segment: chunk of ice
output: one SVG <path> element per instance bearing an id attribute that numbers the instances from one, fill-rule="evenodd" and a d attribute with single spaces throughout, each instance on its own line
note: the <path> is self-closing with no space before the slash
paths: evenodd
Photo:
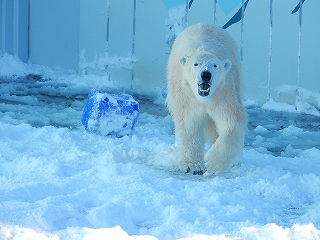
<path id="1" fill-rule="evenodd" d="M 106 136 L 107 135 L 114 135 L 117 137 L 121 137 L 132 134 L 133 131 L 138 119 L 140 111 L 138 102 L 134 100 L 132 96 L 127 94 L 123 94 L 119 95 L 104 93 L 99 90 L 93 89 L 88 95 L 87 101 L 83 111 L 82 118 L 82 123 L 87 131 L 91 133 L 94 133 Z"/>

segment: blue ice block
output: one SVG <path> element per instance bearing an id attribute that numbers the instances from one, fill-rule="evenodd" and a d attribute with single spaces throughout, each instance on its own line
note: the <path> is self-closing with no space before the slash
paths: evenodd
<path id="1" fill-rule="evenodd" d="M 133 131 L 138 119 L 140 111 L 138 102 L 134 100 L 132 96 L 125 94 L 117 95 L 104 93 L 99 90 L 94 89 L 89 92 L 82 116 L 82 123 L 88 132 L 94 133 L 106 136 L 107 135 L 114 135 L 117 137 L 121 137 L 132 134 Z"/>

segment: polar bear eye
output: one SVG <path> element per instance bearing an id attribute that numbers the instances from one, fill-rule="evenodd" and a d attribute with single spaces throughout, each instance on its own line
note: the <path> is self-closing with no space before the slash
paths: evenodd
<path id="1" fill-rule="evenodd" d="M 217 68 L 217 65 L 215 63 L 214 68 Z"/>
<path id="2" fill-rule="evenodd" d="M 194 66 L 198 66 L 198 63 L 194 63 Z"/>

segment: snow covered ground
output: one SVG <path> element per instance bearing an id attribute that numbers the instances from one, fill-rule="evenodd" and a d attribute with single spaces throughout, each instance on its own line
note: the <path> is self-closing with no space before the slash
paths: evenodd
<path id="1" fill-rule="evenodd" d="M 133 94 L 140 103 L 141 114 L 133 136 L 123 138 L 105 137 L 87 133 L 81 124 L 81 116 L 87 94 L 93 87 L 113 93 L 123 92 L 122 88 L 102 77 L 90 75 L 82 76 L 42 66 L 22 63 L 19 59 L 7 54 L 0 54 L 0 231 L 0 239 L 176 239 L 182 238 L 201 239 L 320 239 L 320 117 L 298 113 L 292 106 L 271 101 L 261 107 L 246 102 L 249 120 L 242 163 L 219 176 L 195 176 L 182 173 L 178 170 L 175 155 L 176 148 L 172 122 L 163 104 L 165 96 L 163 90 L 155 89 L 153 97 Z"/>

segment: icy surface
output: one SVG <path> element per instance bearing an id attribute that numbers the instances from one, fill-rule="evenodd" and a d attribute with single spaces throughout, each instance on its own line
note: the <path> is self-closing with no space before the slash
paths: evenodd
<path id="1" fill-rule="evenodd" d="M 202 239 L 320 239 L 320 127 L 320 117 L 293 111 L 290 105 L 280 105 L 272 101 L 260 108 L 247 101 L 246 108 L 249 115 L 248 131 L 246 135 L 244 155 L 241 164 L 233 167 L 227 172 L 218 176 L 197 176 L 181 173 L 178 169 L 175 155 L 176 149 L 172 120 L 162 104 L 154 104 L 153 99 L 161 100 L 162 92 L 152 98 L 139 95 L 134 97 L 139 101 L 141 114 L 133 135 L 120 138 L 101 136 L 87 133 L 81 124 L 81 116 L 88 92 L 95 87 L 117 93 L 125 91 L 115 84 L 97 76 L 81 76 L 30 64 L 24 64 L 10 55 L 2 54 L 0 58 L 0 209 L 0 239 L 177 239 L 181 238 Z"/>

